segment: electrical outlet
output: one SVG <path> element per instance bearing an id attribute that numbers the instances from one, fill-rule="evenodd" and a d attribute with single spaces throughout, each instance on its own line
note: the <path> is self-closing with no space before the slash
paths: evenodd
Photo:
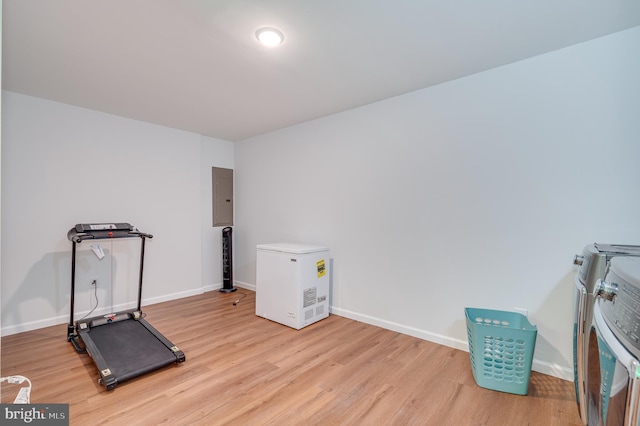
<path id="1" fill-rule="evenodd" d="M 514 307 L 514 312 L 515 312 L 519 313 L 528 318 L 528 310 L 525 308 L 520 308 L 516 307 L 515 309 Z"/>
<path id="2" fill-rule="evenodd" d="M 89 278 L 89 283 L 90 281 L 91 286 L 97 286 L 98 278 L 99 277 L 94 276 Z"/>

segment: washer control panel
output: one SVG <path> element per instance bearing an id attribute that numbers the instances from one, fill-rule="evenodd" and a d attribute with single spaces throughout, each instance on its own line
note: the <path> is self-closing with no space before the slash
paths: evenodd
<path id="1" fill-rule="evenodd" d="M 600 307 L 604 318 L 614 334 L 628 350 L 640 358 L 640 259 L 627 257 L 611 259 L 611 268 L 605 280 L 615 291 L 611 300 L 599 299 Z"/>

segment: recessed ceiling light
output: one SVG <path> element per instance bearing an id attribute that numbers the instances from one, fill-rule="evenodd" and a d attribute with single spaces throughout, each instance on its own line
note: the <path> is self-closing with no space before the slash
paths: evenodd
<path id="1" fill-rule="evenodd" d="M 274 28 L 264 27 L 256 31 L 256 38 L 264 45 L 270 47 L 274 47 L 280 45 L 284 40 L 284 34 L 280 31 Z"/>

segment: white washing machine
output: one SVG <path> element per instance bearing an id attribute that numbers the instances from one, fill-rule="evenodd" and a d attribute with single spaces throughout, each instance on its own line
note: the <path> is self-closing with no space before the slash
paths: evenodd
<path id="1" fill-rule="evenodd" d="M 621 426 L 640 426 L 640 418 L 640 257 L 616 257 L 611 259 L 609 269 L 604 280 L 600 280 L 594 292 L 597 299 L 593 311 L 593 322 L 590 333 L 587 376 L 586 402 L 588 425 Z"/>
<path id="2" fill-rule="evenodd" d="M 258 244 L 257 249 L 256 280 L 256 315 L 260 316 L 296 329 L 300 329 L 329 316 L 330 273 L 330 262 L 329 251 L 327 247 L 304 244 L 289 243 Z"/>

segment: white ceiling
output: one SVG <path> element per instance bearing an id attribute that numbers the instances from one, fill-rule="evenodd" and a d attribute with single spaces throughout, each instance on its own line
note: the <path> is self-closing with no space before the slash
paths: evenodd
<path id="1" fill-rule="evenodd" d="M 640 0 L 225 0 L 3 0 L 3 89 L 228 140 L 235 141 L 451 80 L 640 25 Z M 268 50 L 258 44 L 253 33 L 264 25 L 274 26 L 285 32 L 285 44 Z"/>

